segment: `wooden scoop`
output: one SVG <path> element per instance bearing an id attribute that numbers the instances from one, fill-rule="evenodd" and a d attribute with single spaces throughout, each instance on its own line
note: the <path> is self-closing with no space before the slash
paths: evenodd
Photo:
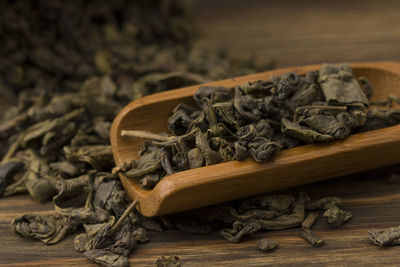
<path id="1" fill-rule="evenodd" d="M 201 207 L 209 205 L 314 182 L 389 165 L 400 162 L 400 125 L 352 135 L 345 139 L 322 144 L 306 145 L 281 151 L 274 160 L 264 163 L 258 163 L 250 159 L 241 162 L 233 161 L 195 169 L 179 172 L 164 178 L 151 190 L 143 190 L 135 180 L 119 175 L 122 183 L 130 198 L 139 202 L 137 208 L 145 216 L 163 215 Z M 115 161 L 117 165 L 133 158 L 137 158 L 140 147 L 144 140 L 130 137 L 120 137 L 121 130 L 145 130 L 157 133 L 167 132 L 167 120 L 176 104 L 183 102 L 195 106 L 192 96 L 198 89 L 199 85 L 179 89 L 168 91 L 144 97 L 128 104 L 115 119 L 111 128 L 111 142 Z M 372 101 L 385 100 L 390 93 L 400 95 L 400 64 L 393 62 L 383 62 L 379 63 L 351 63 L 355 76 L 365 76 L 371 81 L 375 89 Z M 311 65 L 276 70 L 204 84 L 205 85 L 233 87 L 249 81 L 262 80 L 268 80 L 273 75 L 280 75 L 287 72 L 294 71 L 301 75 L 311 70 L 318 70 L 321 65 Z"/>

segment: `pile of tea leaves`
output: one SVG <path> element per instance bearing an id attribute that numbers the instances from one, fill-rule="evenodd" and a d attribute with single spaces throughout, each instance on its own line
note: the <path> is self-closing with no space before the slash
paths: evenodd
<path id="1" fill-rule="evenodd" d="M 369 99 L 373 93 L 372 84 L 363 76 L 357 80 L 348 64 L 335 65 L 323 64 L 319 70 L 307 72 L 303 77 L 294 72 L 272 77 L 269 81 L 260 80 L 235 87 L 234 91 L 224 87 L 201 86 L 193 97 L 198 107 L 193 107 L 183 103 L 175 107 L 168 121 L 169 134 L 161 135 L 144 131 L 130 130 L 122 130 L 120 134 L 126 138 L 135 137 L 149 139 L 140 150 L 138 159 L 125 162 L 114 169 L 112 173 L 121 173 L 132 179 L 136 179 L 143 189 L 151 189 L 165 177 L 177 172 L 234 160 L 243 160 L 249 157 L 258 162 L 270 161 L 282 150 L 307 144 L 327 142 L 345 138 L 351 134 L 400 124 L 399 109 L 382 111 L 374 107 L 368 111 Z"/>
<path id="2" fill-rule="evenodd" d="M 115 1 L 98 0 L 93 1 L 0 1 L 0 38 L 2 42 L 0 53 L 0 96 L 17 103 L 4 114 L 0 130 L 0 137 L 9 144 L 15 143 L 19 134 L 37 123 L 57 118 L 81 107 L 86 108 L 79 117 L 87 116 L 91 124 L 107 125 L 124 105 L 141 96 L 161 91 L 271 68 L 271 62 L 259 63 L 253 57 L 241 58 L 233 58 L 222 51 L 215 49 L 197 37 L 184 1 L 161 1 L 157 0 Z M 92 140 L 86 143 L 108 143 L 108 137 L 97 132 L 101 126 L 97 126 Z M 7 153 L 8 146 L 1 146 L 0 155 Z M 91 130 L 80 127 L 82 136 Z M 58 142 L 56 150 L 69 142 Z M 74 134 L 74 128 L 63 136 Z M 24 140 L 21 147 L 28 147 Z M 51 154 L 50 150 L 42 155 Z M 72 120 L 67 118 L 66 123 Z"/>
<path id="3" fill-rule="evenodd" d="M 254 58 L 234 58 L 202 41 L 191 21 L 189 11 L 184 1 L 164 0 L 121 0 L 45 1 L 6 0 L 0 2 L 0 96 L 17 104 L 4 113 L 0 125 L 0 153 L 2 160 L 0 167 L 0 196 L 5 197 L 17 194 L 28 194 L 38 202 L 54 201 L 54 213 L 49 215 L 27 214 L 16 217 L 12 222 L 13 231 L 25 237 L 39 240 L 46 244 L 56 244 L 69 235 L 75 234 L 74 247 L 89 259 L 106 266 L 127 266 L 129 253 L 138 244 L 150 241 L 147 232 L 175 228 L 194 233 L 207 233 L 213 229 L 213 223 L 223 223 L 222 236 L 233 243 L 260 230 L 275 230 L 301 226 L 305 219 L 308 223 L 302 228 L 309 229 L 316 217 L 307 214 L 321 209 L 329 224 L 338 226 L 350 218 L 351 213 L 339 209 L 340 199 L 333 197 L 312 201 L 304 192 L 297 195 L 266 195 L 179 214 L 153 218 L 144 217 L 135 210 L 136 201 L 131 202 L 125 193 L 118 178 L 110 172 L 114 166 L 109 141 L 109 128 L 114 117 L 125 104 L 144 95 L 203 82 L 271 69 L 271 62 L 260 63 Z M 168 263 L 179 264 L 182 259 L 172 256 L 168 258 L 162 257 L 156 263 L 161 266 Z M 260 249 L 268 250 L 278 246 L 273 241 L 263 240 L 259 245 Z M 319 245 L 320 241 L 304 229 L 306 239 Z M 377 124 L 393 118 L 375 116 Z"/>
<path id="4" fill-rule="evenodd" d="M 268 70 L 273 66 L 271 62 L 260 63 L 253 57 L 233 57 L 199 39 L 197 31 L 193 24 L 185 1 L 144 0 L 126 1 L 87 0 L 83 1 L 23 1 L 5 1 L 0 2 L 0 39 L 2 44 L 0 52 L 0 97 L 17 104 L 4 112 L 0 124 L 0 155 L 2 159 L 0 167 L 0 196 L 5 197 L 17 194 L 28 194 L 39 202 L 53 200 L 55 208 L 54 215 L 25 214 L 13 219 L 12 226 L 17 233 L 30 238 L 38 239 L 47 244 L 56 244 L 69 234 L 80 233 L 75 239 L 75 248 L 89 258 L 104 265 L 117 266 L 127 266 L 129 253 L 137 244 L 149 241 L 144 225 L 155 225 L 136 212 L 127 212 L 133 208 L 118 179 L 110 173 L 114 165 L 109 142 L 109 130 L 112 120 L 122 107 L 131 101 L 145 95 L 161 91 L 228 77 Z"/>

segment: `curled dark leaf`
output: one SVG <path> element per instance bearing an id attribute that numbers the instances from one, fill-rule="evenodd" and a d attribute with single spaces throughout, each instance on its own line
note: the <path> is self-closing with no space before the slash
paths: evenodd
<path id="1" fill-rule="evenodd" d="M 347 105 L 360 105 L 368 106 L 369 104 L 367 97 L 360 87 L 353 75 L 352 70 L 350 66 L 346 64 L 342 64 L 337 66 L 328 64 L 324 64 L 321 68 L 319 72 L 320 76 L 319 81 L 325 98 L 328 103 L 335 103 Z"/>
<path id="2" fill-rule="evenodd" d="M 59 215 L 42 215 L 44 216 L 29 214 L 16 217 L 11 223 L 11 225 L 14 231 L 22 236 L 39 240 L 46 244 L 55 244 L 59 242 L 65 238 L 68 234 L 76 231 L 79 225 L 79 223 L 75 221 L 71 220 L 71 218 L 67 216 Z"/>
<path id="3" fill-rule="evenodd" d="M 49 164 L 50 169 L 57 172 L 58 173 L 65 178 L 76 177 L 78 176 L 80 171 L 79 170 L 75 165 L 67 161 L 62 161 L 60 162 L 54 162 Z"/>
<path id="4" fill-rule="evenodd" d="M 134 163 L 131 170 L 128 171 L 124 174 L 128 177 L 133 178 L 138 178 L 141 176 L 152 173 L 158 171 L 161 167 L 161 161 L 162 151 L 160 150 L 156 150 L 144 155 L 134 162 Z"/>
<path id="5" fill-rule="evenodd" d="M 129 261 L 127 257 L 125 256 L 119 255 L 110 251 L 109 251 L 102 249 L 92 249 L 94 250 L 90 250 L 83 252 L 83 253 L 87 258 L 94 261 L 95 262 L 104 266 L 120 267 L 124 267 L 129 266 Z"/>
<path id="6" fill-rule="evenodd" d="M 12 178 L 15 173 L 22 169 L 25 165 L 22 161 L 10 161 L 8 162 L 0 165 L 0 197 L 1 197 L 4 191 L 5 187 L 12 183 Z"/>
<path id="7" fill-rule="evenodd" d="M 271 251 L 277 248 L 278 244 L 278 242 L 276 241 L 265 238 L 262 238 L 257 244 L 258 247 L 260 251 L 266 252 Z"/>
<path id="8" fill-rule="evenodd" d="M 365 77 L 361 76 L 362 77 L 358 77 L 358 80 L 361 85 L 361 87 L 367 98 L 370 99 L 372 97 L 373 93 L 373 87 L 370 81 Z"/>
<path id="9" fill-rule="evenodd" d="M 323 216 L 327 218 L 328 222 L 329 223 L 333 226 L 338 227 L 340 226 L 347 221 L 352 217 L 352 213 L 348 211 L 345 211 L 336 207 L 337 208 L 330 208 L 326 210 L 325 211 L 323 215 Z"/>
<path id="10" fill-rule="evenodd" d="M 248 144 L 248 149 L 249 153 L 254 160 L 258 162 L 264 162 L 272 159 L 281 150 L 281 146 L 277 143 L 273 142 L 272 141 L 262 137 L 258 137 L 254 139 Z"/>
<path id="11" fill-rule="evenodd" d="M 324 142 L 333 140 L 334 139 L 331 135 L 323 134 L 311 129 L 290 121 L 284 118 L 283 117 L 281 122 L 282 126 L 282 133 L 289 136 L 300 140 L 306 143 Z"/>
<path id="12" fill-rule="evenodd" d="M 323 246 L 324 242 L 324 240 L 312 231 L 310 229 L 306 228 L 301 230 L 299 235 L 304 239 L 315 247 L 319 247 Z"/>
<path id="13" fill-rule="evenodd" d="M 204 109 L 207 105 L 203 100 L 205 98 L 211 99 L 213 103 L 222 102 L 229 100 L 233 98 L 233 94 L 231 90 L 227 88 L 223 87 L 201 86 L 198 90 L 193 96 L 194 99 L 199 106 Z"/>
<path id="14" fill-rule="evenodd" d="M 384 229 L 376 230 L 372 230 L 368 232 L 369 234 L 369 238 L 375 245 L 382 246 L 387 246 L 400 245 L 400 227 L 393 227 Z"/>
<path id="15" fill-rule="evenodd" d="M 340 121 L 339 121 L 334 117 L 330 115 L 314 115 L 309 117 L 302 120 L 302 121 L 310 127 L 319 132 L 332 136 L 337 139 L 342 139 L 346 137 L 350 134 L 350 129 L 347 125 Z"/>
<path id="16" fill-rule="evenodd" d="M 161 256 L 161 257 L 157 259 L 156 264 L 157 267 L 179 267 L 182 265 L 181 262 L 180 257 L 173 255 L 169 256 Z"/>
<path id="17" fill-rule="evenodd" d="M 54 202 L 55 206 L 61 209 L 78 207 L 82 206 L 85 202 L 88 194 L 87 189 L 91 182 L 91 179 L 93 179 L 92 175 L 85 174 L 79 177 L 71 179 L 65 180 L 60 180 L 56 186 L 58 193 L 54 198 Z"/>
<path id="18" fill-rule="evenodd" d="M 307 203 L 306 208 L 308 210 L 316 210 L 320 209 L 324 210 L 324 212 L 323 216 L 327 218 L 328 222 L 329 223 L 333 226 L 338 227 L 340 226 L 347 221 L 352 217 L 352 213 L 348 211 L 345 211 L 339 208 L 338 206 L 341 202 L 340 198 L 336 197 L 327 197 L 316 201 Z"/>
<path id="19" fill-rule="evenodd" d="M 112 154 L 111 146 L 107 145 L 95 145 L 91 146 L 82 146 L 78 148 L 71 149 L 67 147 L 64 147 L 64 152 L 68 160 L 74 162 L 85 162 L 91 165 L 94 169 L 99 170 L 110 170 L 114 166 Z"/>

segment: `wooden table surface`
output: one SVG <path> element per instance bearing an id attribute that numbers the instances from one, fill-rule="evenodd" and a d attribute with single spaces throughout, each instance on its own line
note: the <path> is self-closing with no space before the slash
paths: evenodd
<path id="1" fill-rule="evenodd" d="M 279 67 L 325 62 L 387 60 L 400 60 L 400 1 L 330 1 L 257 1 L 253 0 L 241 1 L 199 0 L 192 2 L 196 9 L 195 19 L 208 41 L 218 45 L 225 45 L 230 50 L 236 53 L 254 52 L 266 60 L 274 57 Z M 367 230 L 400 225 L 400 185 L 386 183 L 390 171 L 377 170 L 372 172 L 341 178 L 299 188 L 292 191 L 304 190 L 314 198 L 329 196 L 338 196 L 342 198 L 344 209 L 352 211 L 354 217 L 341 228 L 335 229 L 329 226 L 323 218 L 319 219 L 313 229 L 326 240 L 322 248 L 313 248 L 298 236 L 299 229 L 256 233 L 253 238 L 237 244 L 228 243 L 216 233 L 205 235 L 194 235 L 173 231 L 162 233 L 150 233 L 152 242 L 137 247 L 130 256 L 131 266 L 154 266 L 157 258 L 162 255 L 177 255 L 181 257 L 183 266 L 321 266 L 358 266 L 397 265 L 400 255 L 400 247 L 379 248 L 369 242 Z M 10 228 L 10 223 L 13 218 L 23 213 L 49 214 L 53 209 L 52 203 L 38 204 L 27 196 L 14 196 L 0 200 L 0 266 L 65 266 L 72 265 L 95 266 L 73 249 L 73 235 L 58 244 L 49 246 L 37 241 L 27 240 L 13 233 Z M 257 240 L 266 237 L 279 241 L 279 248 L 271 253 L 260 253 L 256 247 Z"/>
<path id="2" fill-rule="evenodd" d="M 172 254 L 180 256 L 185 266 L 278 266 L 302 266 L 306 264 L 312 266 L 346 266 L 350 265 L 357 266 L 397 265 L 400 255 L 400 247 L 381 248 L 374 245 L 368 240 L 368 230 L 400 225 L 400 184 L 387 184 L 388 173 L 381 170 L 328 181 L 292 190 L 308 192 L 313 199 L 326 196 L 340 196 L 343 201 L 342 208 L 353 212 L 353 218 L 340 228 L 332 228 L 321 216 L 312 229 L 325 239 L 325 246 L 318 248 L 314 248 L 298 236 L 299 229 L 294 229 L 279 231 L 262 232 L 255 234 L 252 238 L 237 244 L 227 242 L 216 232 L 205 235 L 195 235 L 174 231 L 167 231 L 163 233 L 149 232 L 152 242 L 139 246 L 131 253 L 130 260 L 131 266 L 154 266 L 155 262 L 159 256 Z M 0 258 L 0 266 L 60 266 L 69 265 L 94 266 L 73 248 L 73 236 L 69 237 L 58 244 L 49 246 L 37 241 L 27 240 L 11 232 L 10 221 L 16 216 L 25 212 L 44 214 L 52 213 L 52 203 L 41 205 L 32 200 L 27 196 L 15 196 L 0 200 L 0 233 L 1 237 Z M 270 253 L 259 252 L 256 246 L 257 241 L 265 237 L 270 238 L 279 242 L 279 248 Z"/>
<path id="3" fill-rule="evenodd" d="M 377 1 L 373 0 L 339 0 L 335 1 L 291 0 L 196 0 L 195 5 L 195 20 L 209 42 L 226 47 L 226 49 L 237 54 L 255 53 L 259 58 L 266 60 L 275 59 L 278 67 L 286 67 L 327 62 L 342 62 L 395 60 L 400 62 L 400 0 Z"/>

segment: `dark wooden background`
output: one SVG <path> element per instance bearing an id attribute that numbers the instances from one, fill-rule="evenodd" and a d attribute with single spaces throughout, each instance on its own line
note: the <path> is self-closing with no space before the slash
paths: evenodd
<path id="1" fill-rule="evenodd" d="M 265 1 L 251 0 L 243 1 L 199 0 L 191 2 L 194 7 L 195 20 L 202 31 L 205 39 L 236 54 L 254 53 L 263 60 L 274 59 L 279 67 L 326 62 L 340 62 L 393 60 L 400 61 L 400 1 L 303 1 Z M 332 228 L 320 217 L 313 229 L 325 239 L 325 247 L 313 248 L 298 236 L 298 229 L 259 233 L 250 239 L 238 244 L 227 243 L 216 233 L 205 235 L 194 235 L 171 231 L 163 233 L 151 233 L 152 242 L 139 246 L 130 256 L 131 266 L 154 266 L 157 258 L 162 255 L 174 254 L 180 256 L 184 266 L 330 266 L 372 266 L 383 265 L 394 266 L 399 264 L 400 247 L 381 248 L 370 244 L 367 233 L 368 229 L 396 226 L 400 224 L 400 185 L 391 185 L 386 182 L 391 171 L 383 169 L 307 186 L 292 190 L 308 192 L 313 198 L 336 195 L 343 199 L 343 208 L 352 211 L 354 216 L 349 222 L 339 229 Z M 14 217 L 27 212 L 43 214 L 50 214 L 53 209 L 52 203 L 38 204 L 27 196 L 15 196 L 0 200 L 0 266 L 62 266 L 75 265 L 94 266 L 74 249 L 72 236 L 56 245 L 48 246 L 36 241 L 26 240 L 11 232 L 9 224 Z M 256 247 L 257 240 L 266 237 L 279 241 L 279 248 L 271 253 L 260 253 Z M 1 102 L 2 109 L 8 103 Z"/>
<path id="2" fill-rule="evenodd" d="M 400 61 L 400 1 L 392 0 L 377 1 L 361 0 L 314 1 L 310 0 L 241 0 L 198 0 L 193 2 L 195 7 L 194 13 L 195 18 L 206 39 L 215 44 L 223 46 L 236 53 L 255 53 L 266 60 L 272 58 L 276 60 L 278 67 L 288 67 L 307 64 L 327 62 L 343 62 L 389 60 Z"/>

